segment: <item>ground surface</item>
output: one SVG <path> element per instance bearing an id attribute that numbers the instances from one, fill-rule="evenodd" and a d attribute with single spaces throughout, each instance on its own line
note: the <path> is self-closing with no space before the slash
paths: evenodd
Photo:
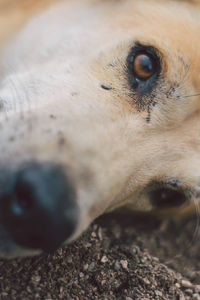
<path id="1" fill-rule="evenodd" d="M 124 215 L 117 216 L 111 215 L 100 219 L 94 224 L 89 229 L 78 241 L 68 248 L 60 250 L 53 255 L 44 255 L 39 257 L 20 260 L 6 261 L 0 260 L 0 299 L 22 299 L 26 300 L 33 299 L 49 300 L 54 299 L 76 300 L 91 299 L 110 300 L 114 299 L 125 300 L 174 299 L 181 300 L 188 299 L 200 300 L 200 256 L 198 236 L 194 236 L 196 222 L 195 218 L 176 223 L 172 222 L 160 222 L 151 218 L 141 218 Z"/>

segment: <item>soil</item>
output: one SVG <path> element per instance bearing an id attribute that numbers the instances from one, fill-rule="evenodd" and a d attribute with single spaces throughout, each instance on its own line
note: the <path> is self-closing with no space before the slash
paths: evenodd
<path id="1" fill-rule="evenodd" d="M 157 300 L 164 299 L 187 300 L 191 299 L 200 300 L 200 256 L 197 226 L 197 217 L 180 221 L 160 221 L 152 217 L 140 217 L 124 214 L 113 214 L 102 217 L 94 223 L 90 227 L 79 240 L 51 255 L 42 255 L 38 257 L 19 259 L 8 261 L 0 259 L 0 299 L 6 300 L 19 299 L 34 299 L 49 300 L 53 299 L 78 300 L 92 299 L 109 300 L 115 299 L 124 300 Z"/>

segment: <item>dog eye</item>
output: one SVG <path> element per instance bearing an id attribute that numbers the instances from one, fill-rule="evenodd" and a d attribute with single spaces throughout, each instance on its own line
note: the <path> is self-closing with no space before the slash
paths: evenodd
<path id="1" fill-rule="evenodd" d="M 133 71 L 136 77 L 142 80 L 146 80 L 148 79 L 156 73 L 157 69 L 157 64 L 156 60 L 153 56 L 148 53 L 138 53 L 135 57 L 133 61 Z"/>
<path id="2" fill-rule="evenodd" d="M 130 86 L 132 89 L 142 96 L 150 93 L 155 86 L 159 77 L 161 72 L 162 62 L 162 57 L 159 51 L 155 48 L 151 46 L 147 46 L 137 43 L 131 50 L 127 58 L 127 62 L 128 78 Z"/>

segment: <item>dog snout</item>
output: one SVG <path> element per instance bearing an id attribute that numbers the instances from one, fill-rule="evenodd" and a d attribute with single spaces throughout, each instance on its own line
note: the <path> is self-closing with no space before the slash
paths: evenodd
<path id="1" fill-rule="evenodd" d="M 47 252 L 51 252 L 55 250 L 65 241 L 70 237 L 75 230 L 78 220 L 78 210 L 75 199 L 75 192 L 72 185 L 67 177 L 61 167 L 46 164 L 30 163 L 7 178 L 7 187 L 0 187 L 0 189 L 4 189 L 3 194 L 1 191 L 0 204 L 0 213 L 1 223 L 9 233 L 14 241 L 19 245 L 27 248 L 36 249 L 41 249 Z"/>

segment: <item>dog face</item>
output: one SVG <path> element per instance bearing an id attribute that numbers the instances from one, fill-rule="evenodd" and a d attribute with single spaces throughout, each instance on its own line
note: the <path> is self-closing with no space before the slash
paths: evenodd
<path id="1" fill-rule="evenodd" d="M 193 6 L 186 3 L 169 1 L 123 1 L 68 0 L 55 3 L 32 18 L 12 40 L 2 50 L 0 56 L 0 130 L 1 134 L 0 153 L 1 174 L 0 179 L 0 256 L 9 257 L 38 254 L 41 250 L 52 251 L 64 242 L 70 242 L 79 236 L 98 215 L 123 205 L 137 211 L 147 212 L 157 209 L 175 208 L 175 212 L 180 213 L 193 202 L 197 203 L 200 186 L 200 15 L 198 3 Z"/>

